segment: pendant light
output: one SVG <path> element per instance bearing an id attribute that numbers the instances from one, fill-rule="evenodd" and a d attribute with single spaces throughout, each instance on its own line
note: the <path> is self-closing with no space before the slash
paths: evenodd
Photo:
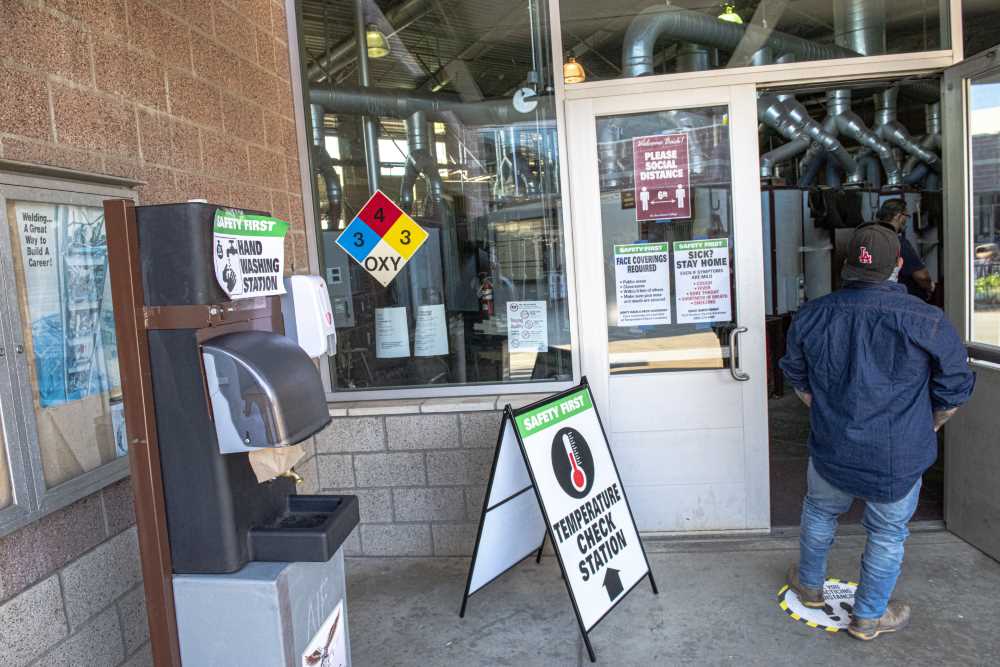
<path id="1" fill-rule="evenodd" d="M 579 83 L 585 81 L 586 75 L 582 66 L 576 61 L 575 57 L 570 56 L 564 64 L 563 67 L 564 83 L 569 84 Z"/>
<path id="2" fill-rule="evenodd" d="M 722 13 L 717 18 L 720 20 L 736 24 L 742 24 L 743 20 L 738 13 L 736 13 L 734 5 L 728 2 L 724 4 Z"/>
<path id="3" fill-rule="evenodd" d="M 366 26 L 366 37 L 367 53 L 370 58 L 382 58 L 390 53 L 390 48 L 385 36 L 375 24 L 371 23 Z"/>

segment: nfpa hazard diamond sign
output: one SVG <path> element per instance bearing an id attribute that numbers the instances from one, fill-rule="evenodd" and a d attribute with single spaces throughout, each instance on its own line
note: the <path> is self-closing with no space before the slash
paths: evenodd
<path id="1" fill-rule="evenodd" d="M 429 234 L 398 206 L 380 191 L 376 191 L 345 230 L 338 236 L 336 243 L 377 280 L 384 286 L 388 285 L 426 240 Z"/>

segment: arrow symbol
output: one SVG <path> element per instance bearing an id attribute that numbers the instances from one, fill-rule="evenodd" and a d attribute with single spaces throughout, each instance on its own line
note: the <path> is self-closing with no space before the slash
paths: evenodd
<path id="1" fill-rule="evenodd" d="M 605 587 L 608 593 L 610 601 L 614 601 L 623 591 L 623 586 L 620 577 L 620 571 L 613 568 L 607 568 L 602 585 Z"/>

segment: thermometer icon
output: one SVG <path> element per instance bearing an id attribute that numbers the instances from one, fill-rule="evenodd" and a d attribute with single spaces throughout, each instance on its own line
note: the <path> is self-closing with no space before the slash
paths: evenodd
<path id="1" fill-rule="evenodd" d="M 571 480 L 572 485 L 578 492 L 582 492 L 586 487 L 587 482 L 586 475 L 582 467 L 582 461 L 576 443 L 569 433 L 564 433 L 562 437 L 563 445 L 572 467 Z"/>

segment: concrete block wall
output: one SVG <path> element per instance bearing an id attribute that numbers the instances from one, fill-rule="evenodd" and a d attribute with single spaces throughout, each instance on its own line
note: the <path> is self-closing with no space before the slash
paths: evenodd
<path id="1" fill-rule="evenodd" d="M 402 401 L 373 402 L 345 409 L 334 407 L 335 416 L 330 426 L 315 437 L 315 455 L 309 465 L 299 466 L 299 473 L 314 479 L 319 492 L 353 494 L 359 496 L 361 523 L 344 549 L 347 556 L 460 556 L 471 555 L 498 434 L 501 415 L 494 398 L 462 401 L 425 401 L 421 406 Z"/>
<path id="2" fill-rule="evenodd" d="M 141 205 L 204 198 L 213 203 L 269 211 L 292 224 L 286 239 L 286 265 L 296 273 L 309 269 L 289 63 L 286 20 L 283 0 L 1 0 L 0 9 L 0 157 L 145 180 L 138 190 Z"/>
<path id="3" fill-rule="evenodd" d="M 132 667 L 152 665 L 130 485 L 126 479 L 0 539 L 0 666 L 19 667 L 30 664 L 114 667 L 121 665 Z"/>

